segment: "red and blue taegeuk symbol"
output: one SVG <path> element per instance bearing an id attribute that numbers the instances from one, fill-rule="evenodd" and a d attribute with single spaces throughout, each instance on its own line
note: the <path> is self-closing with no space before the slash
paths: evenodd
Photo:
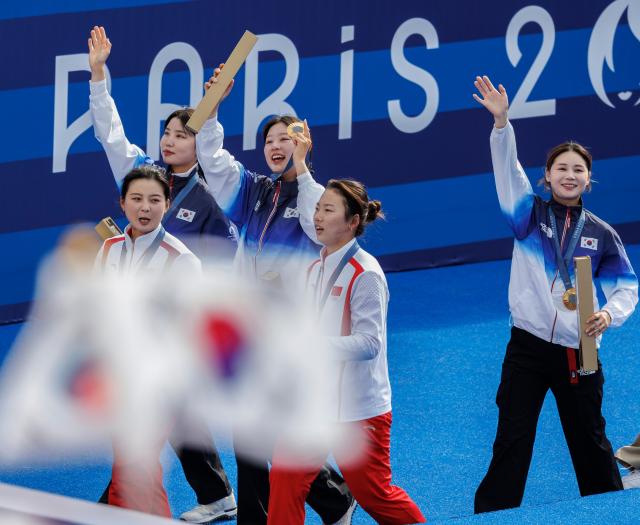
<path id="1" fill-rule="evenodd" d="M 214 363 L 220 375 L 225 379 L 231 379 L 237 375 L 242 358 L 245 356 L 247 348 L 247 340 L 241 327 L 230 314 L 222 313 L 208 314 L 204 321 L 204 326 L 206 345 L 205 351 L 208 359 Z"/>

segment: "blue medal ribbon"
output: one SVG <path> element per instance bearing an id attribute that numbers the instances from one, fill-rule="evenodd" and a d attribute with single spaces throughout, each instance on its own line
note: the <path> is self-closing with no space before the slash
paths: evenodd
<path id="1" fill-rule="evenodd" d="M 198 182 L 199 175 L 197 174 L 197 170 L 198 166 L 196 166 L 189 175 L 190 179 L 187 183 L 176 196 L 173 200 L 170 207 L 163 217 L 162 222 L 164 225 L 172 217 L 179 205 L 193 189 Z"/>
<path id="2" fill-rule="evenodd" d="M 152 258 L 159 248 L 165 236 L 165 231 L 164 227 L 160 226 L 160 230 L 152 242 L 141 257 L 140 264 L 138 268 L 138 272 L 146 268 Z M 121 273 L 123 273 L 126 260 L 127 249 L 126 240 L 122 247 L 119 264 L 119 269 Z"/>
<path id="3" fill-rule="evenodd" d="M 559 242 L 558 233 L 558 229 L 555 216 L 550 206 L 549 208 L 549 219 L 553 234 L 553 242 L 555 250 L 557 266 L 565 287 L 566 291 L 570 290 L 573 286 L 568 269 L 568 265 L 571 260 L 584 226 L 585 222 L 585 213 L 584 208 L 582 209 L 577 223 L 563 258 Z"/>
<path id="4" fill-rule="evenodd" d="M 329 295 L 338 277 L 348 262 L 357 252 L 360 248 L 356 240 L 344 255 L 329 279 L 324 292 L 318 305 L 318 311 L 321 312 L 325 305 Z"/>

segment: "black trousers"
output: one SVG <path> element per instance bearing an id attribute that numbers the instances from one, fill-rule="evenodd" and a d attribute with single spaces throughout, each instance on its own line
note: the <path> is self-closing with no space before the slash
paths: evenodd
<path id="1" fill-rule="evenodd" d="M 190 436 L 198 436 L 197 441 L 190 441 L 189 445 L 185 445 L 182 440 L 178 438 L 177 434 L 170 436 L 169 441 L 181 464 L 186 479 L 196 495 L 198 504 L 208 504 L 228 496 L 232 493 L 232 489 L 221 462 L 210 431 L 206 425 L 202 425 L 195 428 L 191 422 L 189 429 Z M 102 503 L 108 503 L 108 497 L 109 484 L 98 502 Z"/>
<path id="2" fill-rule="evenodd" d="M 498 428 L 493 448 L 493 456 L 487 473 L 476 491 L 474 509 L 478 513 L 516 507 L 521 504 L 532 455 L 537 423 L 546 393 L 550 388 L 555 398 L 565 438 L 568 445 L 581 496 L 619 490 L 623 488 L 611 445 L 605 434 L 605 421 L 601 412 L 604 379 L 601 367 L 595 374 L 581 376 L 576 374 L 572 383 L 569 363 L 570 359 L 578 360 L 577 351 L 547 342 L 523 330 L 513 327 L 502 368 L 501 380 L 496 399 L 499 410 Z"/>
<path id="3" fill-rule="evenodd" d="M 237 521 L 238 525 L 266 525 L 267 519 L 269 492 L 269 471 L 267 462 L 258 462 L 250 460 L 236 454 L 236 459 L 238 475 L 238 508 Z M 321 518 L 323 523 L 329 524 L 337 522 L 346 512 L 353 498 L 343 479 L 330 465 L 326 464 L 312 484 L 306 501 L 310 506 Z"/>

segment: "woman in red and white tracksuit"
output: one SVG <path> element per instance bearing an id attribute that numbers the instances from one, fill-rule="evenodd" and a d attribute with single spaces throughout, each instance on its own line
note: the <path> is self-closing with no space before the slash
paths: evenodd
<path id="1" fill-rule="evenodd" d="M 362 234 L 367 224 L 382 216 L 380 201 L 369 201 L 366 190 L 361 183 L 349 180 L 331 180 L 316 207 L 314 218 L 317 240 L 324 245 L 319 259 L 309 269 L 308 288 L 339 362 L 336 378 L 338 395 L 336 413 L 339 424 L 350 425 L 364 435 L 366 440 L 365 450 L 357 459 L 342 451 L 334 451 L 334 456 L 353 495 L 362 508 L 381 524 L 425 523 L 425 518 L 404 490 L 391 484 L 390 452 L 391 404 L 391 391 L 388 373 L 386 323 L 389 294 L 385 276 L 377 260 L 358 246 L 356 238 Z M 311 484 L 326 458 L 318 458 L 317 468 L 309 467 L 291 468 L 290 457 L 285 461 L 287 450 L 276 451 L 270 476 L 271 486 L 268 521 L 270 525 L 303 525 L 305 513 L 304 503 Z"/>
<path id="2" fill-rule="evenodd" d="M 154 166 L 145 166 L 132 170 L 123 180 L 120 203 L 129 223 L 124 234 L 106 240 L 98 253 L 95 263 L 96 270 L 109 275 L 128 275 L 165 272 L 198 272 L 202 269 L 199 259 L 179 240 L 164 230 L 161 221 L 169 206 L 169 184 L 162 169 Z M 152 462 L 136 461 L 123 456 L 116 445 L 114 449 L 114 457 L 111 482 L 108 488 L 107 499 L 108 504 L 163 516 L 171 517 L 167 495 L 163 486 L 162 468 L 159 459 L 165 438 L 160 436 L 155 444 L 157 449 L 152 452 L 157 459 Z"/>

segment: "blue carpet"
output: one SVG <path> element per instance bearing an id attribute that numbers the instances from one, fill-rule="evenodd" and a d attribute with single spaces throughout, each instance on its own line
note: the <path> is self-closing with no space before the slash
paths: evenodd
<path id="1" fill-rule="evenodd" d="M 395 483 L 405 488 L 421 508 L 430 522 L 475 523 L 638 523 L 631 509 L 640 508 L 640 491 L 580 498 L 553 397 L 547 397 L 539 422 L 537 438 L 522 509 L 471 517 L 474 492 L 488 465 L 498 416 L 494 400 L 499 379 L 501 362 L 509 335 L 507 297 L 509 260 L 487 263 L 392 274 L 388 276 L 391 295 L 389 326 L 389 361 L 393 391 L 394 419 L 392 437 L 392 461 Z M 608 423 L 608 435 L 615 449 L 630 442 L 640 430 L 640 423 L 635 412 L 640 392 L 639 330 L 640 316 L 636 314 L 621 328 L 607 332 L 600 356 L 607 381 L 603 411 Z M 92 500 L 98 498 L 109 477 L 109 458 L 87 459 L 86 463 L 45 469 L 36 466 L 0 471 L 1 481 Z M 171 451 L 165 453 L 166 483 L 173 512 L 178 515 L 196 502 Z M 0 356 L 14 338 L 18 327 L 0 327 Z M 232 455 L 225 449 L 222 459 L 235 486 L 235 466 Z M 640 246 L 631 246 L 628 251 L 634 266 L 640 269 Z M 373 522 L 360 508 L 353 519 L 355 524 L 368 524 Z M 308 524 L 320 524 L 319 519 L 310 510 Z"/>

